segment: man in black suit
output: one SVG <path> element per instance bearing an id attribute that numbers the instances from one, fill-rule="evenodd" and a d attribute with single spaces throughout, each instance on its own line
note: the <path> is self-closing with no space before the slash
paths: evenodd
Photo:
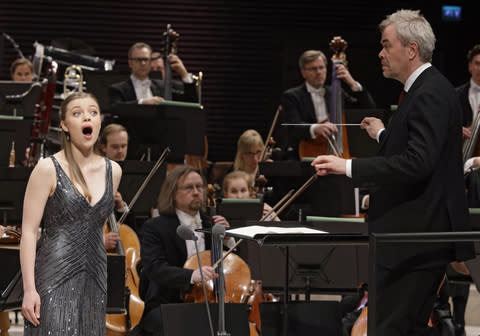
<path id="1" fill-rule="evenodd" d="M 377 157 L 348 160 L 332 156 L 319 156 L 312 162 L 319 175 L 332 174 L 345 174 L 353 179 L 354 184 L 369 182 L 375 184 L 370 190 L 369 231 L 382 233 L 409 232 L 466 231 L 471 229 L 468 217 L 467 204 L 464 189 L 461 150 L 462 143 L 460 105 L 454 89 L 445 77 L 430 64 L 435 44 L 435 37 L 430 25 L 418 11 L 399 10 L 382 21 L 380 25 L 382 49 L 379 54 L 384 76 L 404 83 L 405 96 L 387 129 L 383 129 L 383 123 L 377 118 L 364 118 L 362 126 L 372 138 L 380 139 L 380 147 Z M 446 265 L 451 261 L 468 259 L 474 257 L 473 244 L 398 244 L 382 245 L 378 248 L 376 264 L 378 275 L 376 286 L 377 292 L 377 313 L 376 322 L 378 335 L 424 335 L 437 291 L 445 272 Z"/>
<path id="2" fill-rule="evenodd" d="M 177 235 L 176 230 L 179 225 L 186 225 L 193 229 L 210 227 L 214 224 L 220 224 L 228 228 L 230 226 L 223 216 L 213 216 L 213 220 L 203 214 L 206 187 L 205 180 L 198 169 L 188 166 L 179 166 L 170 171 L 160 191 L 158 206 L 159 216 L 146 221 L 143 230 L 142 256 L 143 266 L 140 284 L 140 294 L 145 302 L 145 310 L 142 320 L 144 335 L 163 335 L 161 304 L 182 302 L 180 292 L 189 290 L 193 284 L 201 282 L 200 270 L 183 269 L 186 259 L 195 255 L 194 241 L 184 241 Z M 211 241 L 202 233 L 195 232 L 198 238 L 199 251 L 210 249 Z M 218 276 L 211 266 L 202 266 L 204 280 L 208 281 Z M 230 246 L 234 244 L 233 238 L 226 238 L 224 244 Z"/>
<path id="3" fill-rule="evenodd" d="M 305 82 L 299 86 L 290 89 L 284 92 L 281 101 L 285 114 L 285 119 L 288 124 L 314 124 L 310 126 L 298 126 L 290 127 L 288 131 L 287 147 L 292 147 L 295 152 L 301 139 L 310 140 L 320 136 L 325 138 L 338 131 L 337 127 L 328 121 L 330 104 L 332 99 L 332 88 L 324 85 L 327 75 L 327 59 L 324 53 L 318 50 L 307 50 L 299 57 L 299 64 L 300 70 Z M 346 107 L 369 108 L 374 108 L 375 104 L 372 98 L 365 88 L 353 78 L 347 68 L 341 64 L 336 65 L 337 78 L 345 83 L 346 90 L 342 90 L 342 98 Z M 321 126 L 317 123 L 327 121 Z"/>
<path id="4" fill-rule="evenodd" d="M 151 68 L 151 61 L 152 49 L 148 44 L 141 42 L 137 42 L 129 49 L 128 56 L 128 63 L 131 70 L 131 74 L 128 80 L 118 83 L 113 84 L 109 89 L 110 102 L 112 106 L 121 103 L 157 104 L 164 99 L 164 80 L 149 79 L 149 75 Z M 172 81 L 172 99 L 176 101 L 197 102 L 198 98 L 194 80 L 192 76 L 186 69 L 182 61 L 177 55 L 171 54 L 169 58 L 171 69 L 179 74 L 182 80 L 182 84 L 177 81 Z"/>

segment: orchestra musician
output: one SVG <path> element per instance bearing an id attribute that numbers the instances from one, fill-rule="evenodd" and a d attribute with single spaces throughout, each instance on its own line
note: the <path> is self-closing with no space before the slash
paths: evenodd
<path id="1" fill-rule="evenodd" d="M 20 82 L 31 82 L 33 78 L 34 73 L 34 69 L 32 64 L 28 59 L 24 58 L 18 58 L 12 62 L 10 69 L 10 74 L 13 81 Z"/>
<path id="2" fill-rule="evenodd" d="M 127 156 L 129 136 L 127 130 L 123 125 L 113 123 L 104 127 L 101 132 L 99 140 L 100 149 L 101 153 L 111 160 L 118 162 L 125 161 Z M 117 219 L 126 211 L 128 211 L 128 206 L 122 197 L 121 193 L 118 190 L 115 194 L 115 214 Z M 105 236 L 105 246 L 108 251 L 114 250 L 115 249 L 120 238 L 119 234 L 115 232 L 108 232 Z M 129 213 L 125 219 L 125 224 L 129 225 L 138 234 L 136 226 L 135 217 L 132 211 L 129 211 Z"/>
<path id="3" fill-rule="evenodd" d="M 251 177 L 244 171 L 239 170 L 228 173 L 225 177 L 223 181 L 222 188 L 224 198 L 247 199 L 251 198 L 252 192 L 252 187 Z M 266 221 L 280 221 L 280 219 L 274 212 L 268 217 L 267 217 Z M 263 215 L 265 215 L 272 209 L 271 206 L 264 202 Z"/>
<path id="4" fill-rule="evenodd" d="M 96 153 L 95 148 L 101 126 L 100 110 L 96 99 L 89 93 L 77 92 L 69 95 L 61 104 L 60 111 L 62 134 L 62 150 L 47 159 L 40 160 L 32 172 L 28 182 L 24 201 L 20 255 L 21 268 L 23 279 L 23 297 L 22 310 L 25 320 L 25 335 L 56 335 L 77 333 L 81 335 L 106 335 L 105 323 L 107 284 L 107 257 L 103 239 L 103 227 L 114 206 L 114 194 L 120 182 L 121 170 L 118 164 Z M 43 229 L 37 245 L 37 239 L 41 221 Z"/>
<path id="5" fill-rule="evenodd" d="M 317 124 L 328 120 L 329 116 L 328 109 L 332 92 L 330 86 L 324 84 L 327 76 L 327 66 L 328 62 L 324 52 L 317 50 L 307 50 L 299 57 L 299 65 L 300 71 L 305 82 L 298 86 L 287 90 L 282 94 L 281 103 L 286 115 L 286 122 L 292 124 L 313 124 L 310 126 L 297 126 L 289 128 L 288 135 L 288 145 L 297 153 L 299 141 L 303 139 L 308 140 L 314 139 L 318 136 L 326 138 L 333 133 L 338 131 L 337 127 L 327 121 L 322 127 Z M 347 68 L 342 64 L 336 64 L 337 78 L 341 80 L 345 83 L 346 90 L 342 90 L 342 97 L 346 107 L 369 108 L 374 108 L 375 104 L 371 96 L 363 85 L 354 79 Z"/>
<path id="6" fill-rule="evenodd" d="M 252 187 L 255 182 L 256 176 L 261 155 L 264 148 L 264 142 L 259 133 L 256 130 L 250 129 L 243 132 L 237 141 L 237 149 L 233 165 L 233 170 L 235 171 L 240 170 L 245 172 L 249 175 Z"/>
<path id="7" fill-rule="evenodd" d="M 128 50 L 128 63 L 131 70 L 131 74 L 129 79 L 125 81 L 113 84 L 109 88 L 110 103 L 113 105 L 120 103 L 157 104 L 163 100 L 164 84 L 164 80 L 150 79 L 149 74 L 151 70 L 151 61 L 152 49 L 148 44 L 141 42 L 137 42 Z M 172 97 L 175 101 L 198 102 L 198 97 L 194 80 L 192 74 L 188 72 L 181 59 L 176 54 L 170 54 L 169 58 L 171 69 L 179 74 L 182 80 L 178 86 L 178 81 L 172 81 Z"/>
<path id="8" fill-rule="evenodd" d="M 163 58 L 161 53 L 157 52 L 153 52 L 152 54 L 151 61 L 151 71 L 154 72 L 160 72 L 162 76 L 162 78 L 165 78 L 165 70 Z"/>
<path id="9" fill-rule="evenodd" d="M 480 106 L 480 45 L 478 44 L 467 52 L 468 69 L 471 76 L 469 81 L 456 88 L 462 106 L 463 116 L 463 125 L 462 130 L 465 139 L 471 138 L 472 132 L 480 130 L 472 130 L 473 122 L 478 117 Z M 456 335 L 465 335 L 465 314 L 470 288 L 469 283 L 453 283 L 445 282 L 440 293 L 439 304 L 450 311 L 449 297 L 452 297 L 453 318 Z M 480 157 L 475 156 L 468 159 L 464 164 L 464 172 L 466 175 L 465 183 L 468 190 L 467 194 L 468 198 L 469 207 L 475 208 L 480 206 L 480 177 L 478 169 L 480 166 Z M 454 273 L 455 268 L 451 269 Z"/>
<path id="10" fill-rule="evenodd" d="M 204 227 L 210 227 L 214 224 L 219 224 L 228 228 L 229 224 L 223 216 L 213 216 L 213 220 L 205 215 L 206 186 L 204 178 L 199 169 L 186 165 L 176 167 L 169 172 L 162 186 L 158 200 L 158 211 L 160 216 L 147 220 L 143 226 L 143 238 L 141 255 L 143 263 L 140 284 L 140 293 L 145 302 L 145 308 L 142 322 L 144 335 L 163 335 L 162 315 L 160 305 L 166 303 L 177 303 L 182 302 L 180 295 L 182 291 L 188 291 L 194 283 L 201 283 L 201 277 L 199 269 L 193 270 L 183 268 L 185 261 L 195 254 L 195 246 L 193 241 L 184 241 L 177 235 L 176 230 L 179 225 L 186 225 L 193 230 Z M 201 251 L 210 249 L 211 241 L 203 233 L 195 232 L 200 252 Z M 206 282 L 218 276 L 211 266 L 202 266 L 203 275 Z M 225 238 L 224 245 L 231 247 L 235 243 L 233 238 Z"/>
<path id="11" fill-rule="evenodd" d="M 319 175 L 340 174 L 350 176 L 355 184 L 369 182 L 375 184 L 370 190 L 369 231 L 383 233 L 407 232 L 462 231 L 471 231 L 464 188 L 461 151 L 462 143 L 460 105 L 454 89 L 445 77 L 430 64 L 435 44 L 435 36 L 429 23 L 419 11 L 400 10 L 388 16 L 380 24 L 382 50 L 379 54 L 384 77 L 400 81 L 404 86 L 405 96 L 386 130 L 378 118 L 364 118 L 362 126 L 372 138 L 381 140 L 378 156 L 370 158 L 346 159 L 326 155 L 317 157 L 312 164 Z M 375 285 L 377 290 L 376 303 L 377 310 L 376 323 L 378 335 L 424 335 L 439 285 L 444 277 L 446 265 L 453 260 L 462 261 L 474 257 L 473 243 L 423 244 L 393 244 L 379 246 L 376 255 L 377 281 Z"/>

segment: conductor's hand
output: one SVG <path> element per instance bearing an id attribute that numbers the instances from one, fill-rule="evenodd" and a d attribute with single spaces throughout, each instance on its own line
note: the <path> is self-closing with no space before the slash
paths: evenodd
<path id="1" fill-rule="evenodd" d="M 116 248 L 118 241 L 121 239 L 119 234 L 115 232 L 110 232 L 106 234 L 105 235 L 104 243 L 106 251 L 110 251 Z"/>
<path id="2" fill-rule="evenodd" d="M 204 280 L 207 281 L 214 279 L 218 277 L 218 275 L 211 266 L 202 266 L 202 269 Z M 200 270 L 198 269 L 197 269 L 193 271 L 192 277 L 192 281 L 195 283 L 201 283 L 201 277 Z"/>
<path id="3" fill-rule="evenodd" d="M 316 169 L 317 175 L 322 176 L 330 174 L 336 174 L 345 175 L 346 171 L 346 160 L 333 155 L 320 155 L 310 164 Z"/>
<path id="4" fill-rule="evenodd" d="M 329 122 L 325 122 L 325 123 L 315 125 L 313 128 L 313 131 L 316 136 L 320 136 L 326 139 L 330 137 L 333 133 L 337 133 L 338 131 L 337 126 Z"/>
<path id="5" fill-rule="evenodd" d="M 142 104 L 151 105 L 155 105 L 162 101 L 164 101 L 164 98 L 158 96 L 154 96 L 154 97 L 142 100 Z"/>
<path id="6" fill-rule="evenodd" d="M 376 140 L 377 135 L 380 130 L 385 128 L 384 124 L 383 123 L 380 119 L 373 117 L 367 117 L 362 120 L 362 121 L 360 125 L 360 128 L 366 130 L 368 134 L 372 139 Z"/>
<path id="7" fill-rule="evenodd" d="M 40 297 L 36 290 L 26 291 L 24 293 L 22 305 L 22 313 L 25 319 L 31 322 L 34 326 L 38 326 L 40 323 L 39 318 L 40 320 Z"/>

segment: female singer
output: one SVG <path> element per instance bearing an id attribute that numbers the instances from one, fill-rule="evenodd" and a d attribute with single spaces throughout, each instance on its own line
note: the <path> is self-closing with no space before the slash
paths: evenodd
<path id="1" fill-rule="evenodd" d="M 235 171 L 226 175 L 224 179 L 222 188 L 223 194 L 225 198 L 246 199 L 251 198 L 251 183 L 250 176 L 246 172 L 240 171 Z M 273 212 L 271 215 L 267 217 L 266 221 L 280 221 L 279 217 Z M 267 214 L 272 208 L 266 203 L 264 203 L 263 215 Z"/>
<path id="2" fill-rule="evenodd" d="M 24 293 L 22 311 L 25 318 L 25 335 L 105 335 L 106 291 L 107 284 L 106 253 L 103 241 L 103 232 L 102 227 L 113 210 L 115 193 L 121 179 L 121 169 L 116 163 L 95 153 L 94 146 L 98 137 L 101 125 L 99 105 L 91 94 L 83 93 L 73 93 L 64 100 L 60 108 L 60 115 L 62 132 L 62 150 L 49 158 L 38 162 L 30 177 L 25 194 L 20 255 Z M 42 221 L 42 233 L 37 247 L 37 233 Z"/>

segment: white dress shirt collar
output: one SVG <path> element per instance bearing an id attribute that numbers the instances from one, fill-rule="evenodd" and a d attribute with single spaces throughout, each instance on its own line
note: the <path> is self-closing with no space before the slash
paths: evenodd
<path id="1" fill-rule="evenodd" d="M 410 75 L 405 83 L 404 88 L 405 92 L 408 92 L 411 87 L 415 81 L 420 75 L 423 71 L 432 66 L 431 63 L 428 62 L 423 64 L 419 67 Z"/>

